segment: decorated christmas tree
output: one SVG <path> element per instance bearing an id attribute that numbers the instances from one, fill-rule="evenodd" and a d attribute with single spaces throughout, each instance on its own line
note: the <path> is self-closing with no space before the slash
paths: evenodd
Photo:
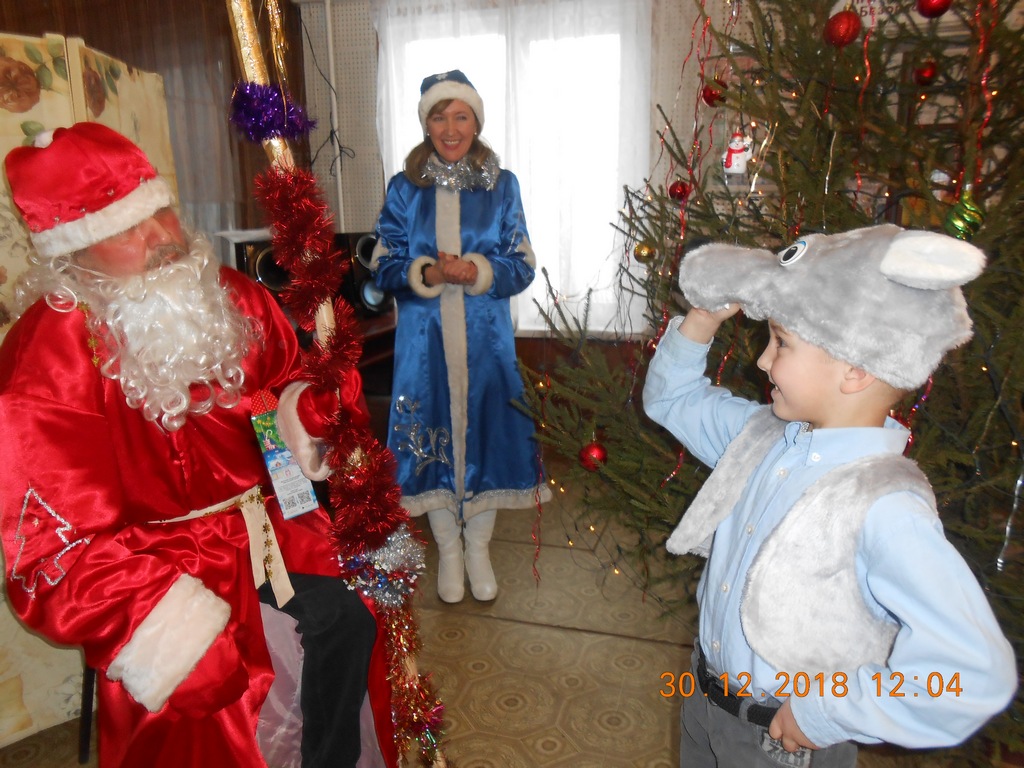
<path id="1" fill-rule="evenodd" d="M 984 274 L 964 288 L 975 325 L 974 340 L 951 355 L 930 381 L 893 414 L 913 430 L 909 452 L 934 484 L 946 533 L 971 565 L 1021 659 L 1024 589 L 1021 432 L 1024 428 L 1024 158 L 1024 30 L 1024 3 L 1019 0 L 858 0 L 849 4 L 827 0 L 737 0 L 726 6 L 698 0 L 690 50 L 680 74 L 680 94 L 693 94 L 686 108 L 660 109 L 662 153 L 648 178 L 627 191 L 619 228 L 623 237 L 619 287 L 623 303 L 642 302 L 645 322 L 614 342 L 590 332 L 586 310 L 571 312 L 551 285 L 545 316 L 564 353 L 535 370 L 524 369 L 530 406 L 549 456 L 562 457 L 554 481 L 584 497 L 569 539 L 587 543 L 613 570 L 629 575 L 667 610 L 691 617 L 693 590 L 704 561 L 666 554 L 663 543 L 708 472 L 642 412 L 641 394 L 647 365 L 669 319 L 687 310 L 676 286 L 679 262 L 687 250 L 710 239 L 779 250 L 802 234 L 831 233 L 883 222 L 944 232 L 979 246 L 989 257 Z M 710 355 L 711 377 L 741 395 L 765 401 L 765 377 L 753 365 L 767 338 L 762 325 L 740 319 L 723 327 Z M 1022 748 L 1024 703 L 1020 692 L 1010 708 L 956 754 L 956 765 L 990 765 L 1009 749 Z"/>

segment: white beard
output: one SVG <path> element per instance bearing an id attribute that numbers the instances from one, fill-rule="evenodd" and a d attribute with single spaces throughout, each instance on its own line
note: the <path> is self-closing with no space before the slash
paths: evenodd
<path id="1" fill-rule="evenodd" d="M 206 414 L 215 406 L 230 408 L 240 401 L 244 378 L 242 363 L 257 337 L 253 321 L 243 317 L 219 281 L 219 264 L 209 243 L 203 237 L 193 236 L 188 254 L 173 248 L 174 261 L 162 260 L 143 274 L 124 278 L 111 278 L 71 267 L 66 285 L 88 309 L 89 325 L 105 351 L 100 369 L 103 375 L 119 381 L 129 407 L 140 409 L 147 420 L 156 421 L 169 432 L 181 428 L 189 414 Z"/>

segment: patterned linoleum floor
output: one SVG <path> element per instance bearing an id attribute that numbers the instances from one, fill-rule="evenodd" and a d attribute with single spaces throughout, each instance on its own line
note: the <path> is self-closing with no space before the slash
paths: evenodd
<path id="1" fill-rule="evenodd" d="M 479 604 L 470 599 L 452 607 L 440 603 L 430 583 L 421 590 L 422 667 L 434 673 L 448 716 L 449 754 L 461 768 L 532 768 L 536 766 L 641 766 L 659 768 L 679 765 L 673 746 L 678 742 L 677 703 L 660 696 L 662 672 L 682 670 L 689 660 L 691 631 L 677 620 L 666 620 L 656 606 L 646 602 L 634 587 L 587 552 L 569 548 L 554 508 L 547 508 L 542 519 L 539 557 L 533 535 L 536 512 L 500 512 L 492 546 L 492 559 L 501 590 L 493 604 Z M 428 550 L 428 569 L 434 571 L 433 549 Z"/>
<path id="2" fill-rule="evenodd" d="M 678 765 L 678 699 L 663 698 L 661 673 L 687 668 L 692 631 L 686 618 L 665 618 L 661 609 L 626 578 L 616 575 L 600 552 L 568 545 L 576 511 L 555 501 L 545 508 L 538 530 L 536 512 L 500 512 L 492 546 L 492 557 L 501 592 L 495 602 L 479 604 L 468 595 L 463 603 L 451 606 L 440 603 L 433 588 L 437 562 L 432 546 L 428 547 L 428 565 L 417 600 L 423 649 L 419 659 L 420 669 L 431 673 L 447 709 L 447 755 L 460 768 L 673 768 Z M 0 768 L 74 768 L 77 764 L 77 724 L 72 721 L 0 750 Z M 885 749 L 862 750 L 859 768 L 957 768 L 939 756 Z M 542 544 L 538 552 L 534 534 L 539 530 Z M 94 748 L 89 765 L 96 766 Z"/>

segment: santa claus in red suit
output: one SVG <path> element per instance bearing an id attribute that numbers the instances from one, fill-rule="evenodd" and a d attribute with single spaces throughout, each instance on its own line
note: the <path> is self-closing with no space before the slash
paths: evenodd
<path id="1" fill-rule="evenodd" d="M 301 639 L 301 766 L 396 765 L 386 686 L 371 684 L 374 717 L 360 716 L 370 679 L 379 684 L 384 669 L 373 612 L 342 579 L 323 508 L 284 519 L 251 421 L 255 398 L 279 397 L 276 425 L 307 476 L 320 480 L 327 474 L 317 433 L 326 413 L 365 421 L 359 376 L 353 371 L 339 394 L 316 391 L 303 381 L 296 336 L 270 294 L 241 274 L 219 266 L 207 240 L 185 229 L 172 209 L 172 193 L 137 146 L 101 124 L 83 123 L 55 131 L 48 145 L 13 149 L 5 163 L 14 203 L 28 226 L 36 255 L 18 290 L 25 310 L 0 347 L 0 478 L 3 547 L 9 603 L 25 624 L 56 643 L 79 646 L 98 673 L 100 766 L 266 766 L 256 728 L 275 673 L 267 642 L 269 617 L 288 615 Z"/>

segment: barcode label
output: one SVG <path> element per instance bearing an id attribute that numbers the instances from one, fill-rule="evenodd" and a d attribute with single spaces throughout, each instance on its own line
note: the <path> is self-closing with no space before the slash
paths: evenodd
<path id="1" fill-rule="evenodd" d="M 303 475 L 291 452 L 285 445 L 278 432 L 276 422 L 276 411 L 268 411 L 252 417 L 254 428 L 260 439 L 260 443 L 264 458 L 280 507 L 285 518 L 292 518 L 318 508 L 318 504 L 311 481 Z"/>

